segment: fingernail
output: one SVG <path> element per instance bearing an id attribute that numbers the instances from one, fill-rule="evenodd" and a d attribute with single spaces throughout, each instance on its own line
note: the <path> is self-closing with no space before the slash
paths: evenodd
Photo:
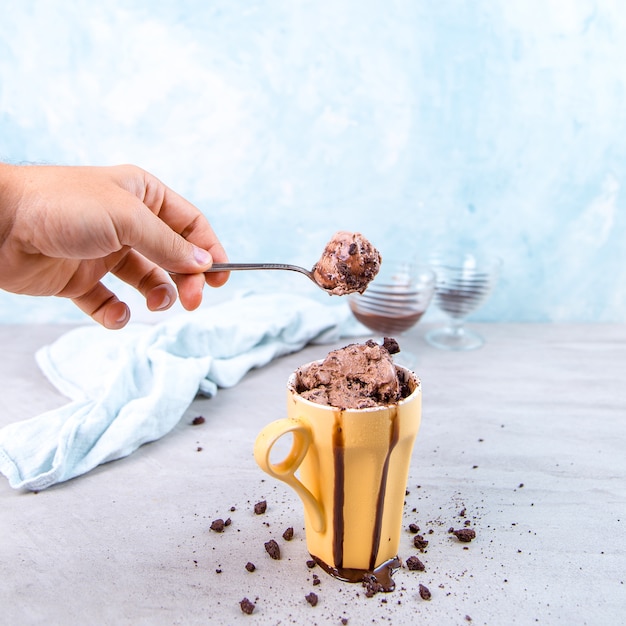
<path id="1" fill-rule="evenodd" d="M 129 311 L 127 307 L 125 305 L 123 309 L 123 310 L 120 314 L 116 319 L 115 322 L 119 324 L 123 323 L 124 322 L 128 319 L 129 315 Z"/>
<path id="2" fill-rule="evenodd" d="M 194 245 L 194 258 L 197 264 L 203 266 L 210 264 L 212 262 L 212 258 L 211 254 L 207 251 Z"/>
<path id="3" fill-rule="evenodd" d="M 169 307 L 172 301 L 172 297 L 167 289 L 160 290 L 163 292 L 160 302 L 155 308 L 156 311 L 160 311 L 165 309 Z"/>

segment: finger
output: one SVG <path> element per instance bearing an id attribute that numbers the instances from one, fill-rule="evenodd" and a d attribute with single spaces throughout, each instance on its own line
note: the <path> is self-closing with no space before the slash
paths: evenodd
<path id="1" fill-rule="evenodd" d="M 187 240 L 207 251 L 211 254 L 214 263 L 228 263 L 228 257 L 222 245 L 205 216 L 194 206 L 175 192 L 164 186 L 164 196 L 158 216 L 173 229 Z M 229 279 L 229 272 L 212 272 L 206 274 L 206 282 L 213 287 L 220 287 Z"/>
<path id="2" fill-rule="evenodd" d="M 148 309 L 152 311 L 166 310 L 172 306 L 176 300 L 176 290 L 170 281 L 167 273 L 156 265 L 135 251 L 131 250 L 110 270 L 113 274 L 140 292 L 146 299 Z"/>
<path id="3" fill-rule="evenodd" d="M 140 200 L 137 200 L 131 210 L 126 210 L 118 214 L 117 227 L 120 243 L 134 249 L 167 271 L 186 274 L 200 273 L 211 266 L 213 261 L 211 254 L 207 251 L 187 241 L 172 229 L 146 207 Z"/>
<path id="4" fill-rule="evenodd" d="M 170 189 L 154 176 L 145 171 L 133 166 L 118 166 L 113 168 L 119 185 L 139 200 L 132 211 L 125 210 L 117 214 L 116 226 L 121 242 L 137 249 L 145 256 L 169 271 L 180 273 L 197 273 L 209 267 L 213 261 L 226 263 L 227 255 L 205 216 L 192 204 Z M 208 279 L 209 284 L 216 286 L 223 284 L 228 278 L 228 273 L 220 273 Z M 147 207 L 154 217 L 149 219 L 142 207 Z M 121 202 L 119 206 L 128 206 Z"/>
<path id="5" fill-rule="evenodd" d="M 185 275 L 172 275 L 172 279 L 176 285 L 181 303 L 186 310 L 195 310 L 201 304 L 203 287 L 205 283 L 205 276 L 201 274 Z"/>
<path id="6" fill-rule="evenodd" d="M 130 312 L 128 307 L 125 303 L 120 301 L 115 294 L 105 287 L 102 283 L 98 282 L 91 290 L 79 296 L 72 298 L 74 304 L 93 319 L 106 328 L 114 330 L 124 327 L 130 319 Z"/>

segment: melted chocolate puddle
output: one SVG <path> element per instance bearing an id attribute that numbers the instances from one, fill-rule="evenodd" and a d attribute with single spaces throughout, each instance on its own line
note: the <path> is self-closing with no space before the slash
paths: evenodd
<path id="1" fill-rule="evenodd" d="M 390 458 L 392 452 L 399 440 L 399 426 L 397 418 L 397 412 L 392 413 L 389 446 L 383 467 L 376 505 L 376 514 L 373 534 L 369 569 L 343 568 L 343 543 L 345 530 L 343 512 L 345 497 L 345 441 L 342 424 L 342 415 L 339 411 L 336 416 L 333 434 L 334 464 L 335 474 L 333 520 L 334 533 L 333 538 L 333 557 L 337 567 L 331 567 L 315 555 L 311 556 L 327 573 L 336 578 L 352 583 L 374 581 L 379 586 L 379 590 L 386 592 L 394 591 L 395 585 L 392 576 L 394 571 L 400 567 L 401 563 L 397 556 L 375 567 L 379 549 L 382 530 L 383 512 Z"/>
<path id="2" fill-rule="evenodd" d="M 375 570 L 369 570 L 345 568 L 333 568 L 314 555 L 311 555 L 317 564 L 326 572 L 337 579 L 352 583 L 366 582 L 373 579 L 380 585 L 381 591 L 388 592 L 394 591 L 395 583 L 392 578 L 393 572 L 401 566 L 401 562 L 399 558 L 395 557 L 377 567 Z"/>

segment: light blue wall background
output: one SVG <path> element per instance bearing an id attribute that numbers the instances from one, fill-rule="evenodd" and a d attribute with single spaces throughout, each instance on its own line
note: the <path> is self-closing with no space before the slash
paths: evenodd
<path id="1" fill-rule="evenodd" d="M 626 8 L 620 0 L 334 0 L 330 1 L 260 0 L 110 0 L 0 1 L 0 158 L 8 161 L 77 164 L 135 163 L 153 172 L 200 207 L 208 215 L 234 261 L 283 261 L 312 266 L 335 229 L 361 230 L 388 257 L 400 249 L 419 256 L 444 243 L 458 242 L 491 251 L 504 259 L 503 276 L 493 297 L 473 319 L 539 321 L 561 320 L 626 321 L 626 63 Z M 84 320 L 69 302 L 0 294 L 0 321 Z M 207 305 L 241 288 L 292 290 L 327 298 L 299 275 L 239 275 L 233 275 L 227 291 L 208 293 Z M 139 302 L 134 319 L 150 319 Z"/>

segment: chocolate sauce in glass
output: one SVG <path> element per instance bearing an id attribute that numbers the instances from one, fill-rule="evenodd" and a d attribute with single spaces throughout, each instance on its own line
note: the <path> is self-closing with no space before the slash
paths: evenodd
<path id="1" fill-rule="evenodd" d="M 381 586 L 386 593 L 394 590 L 395 584 L 392 578 L 393 571 L 401 566 L 399 558 L 395 557 L 376 567 L 376 562 L 380 545 L 387 480 L 391 455 L 399 439 L 399 427 L 396 410 L 391 416 L 389 446 L 383 467 L 377 500 L 369 569 L 343 568 L 343 545 L 345 528 L 343 512 L 345 496 L 345 442 L 341 412 L 337 413 L 333 433 L 334 468 L 335 473 L 333 517 L 333 556 L 336 566 L 332 567 L 314 555 L 311 556 L 325 571 L 336 578 L 350 582 L 362 582 L 368 577 L 373 577 Z"/>
<path id="2" fill-rule="evenodd" d="M 423 315 L 424 311 L 417 312 L 406 315 L 399 315 L 397 316 L 366 313 L 356 309 L 353 305 L 352 312 L 357 320 L 375 332 L 389 335 L 400 334 L 412 327 L 418 322 Z"/>

